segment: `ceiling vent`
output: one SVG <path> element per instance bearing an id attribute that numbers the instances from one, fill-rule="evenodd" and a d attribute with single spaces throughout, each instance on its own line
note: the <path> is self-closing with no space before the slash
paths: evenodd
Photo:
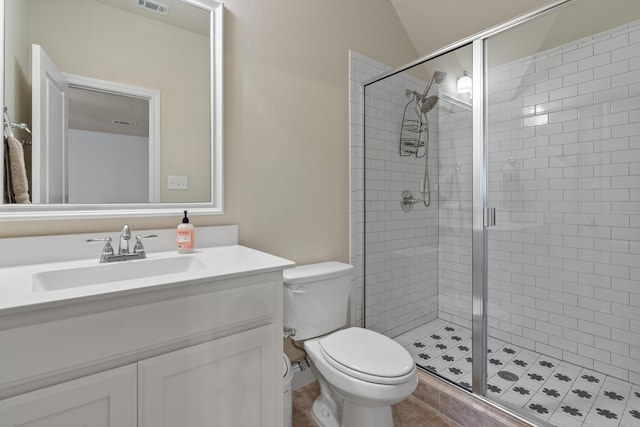
<path id="1" fill-rule="evenodd" d="M 169 10 L 169 6 L 153 1 L 145 0 L 136 0 L 137 6 L 163 15 L 167 15 Z"/>

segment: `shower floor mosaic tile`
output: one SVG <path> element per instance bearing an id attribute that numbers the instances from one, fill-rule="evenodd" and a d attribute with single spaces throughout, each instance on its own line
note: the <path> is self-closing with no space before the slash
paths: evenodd
<path id="1" fill-rule="evenodd" d="M 564 427 L 640 427 L 640 386 L 636 385 L 569 363 L 524 349 L 493 338 L 488 338 L 488 384 L 487 396 L 494 400 L 529 413 L 553 425 Z M 471 382 L 471 330 L 442 320 L 437 319 L 429 323 L 399 336 L 394 339 L 409 351 L 417 364 L 469 389 Z"/>

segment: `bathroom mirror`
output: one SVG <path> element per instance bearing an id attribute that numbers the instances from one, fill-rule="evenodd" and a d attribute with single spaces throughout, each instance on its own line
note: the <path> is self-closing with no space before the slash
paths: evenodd
<path id="1" fill-rule="evenodd" d="M 1 46 L 4 60 L 2 98 L 7 111 L 3 121 L 26 124 L 34 132 L 32 137 L 18 127 L 11 128 L 15 137 L 23 143 L 31 204 L 4 203 L 0 204 L 0 218 L 15 220 L 49 218 L 147 216 L 172 215 L 186 208 L 192 213 L 222 213 L 223 190 L 222 139 L 222 4 L 212 0 L 0 0 L 3 28 Z M 40 64 L 49 60 L 64 79 L 63 91 L 54 95 L 61 102 L 51 102 L 51 88 L 56 85 L 48 80 L 53 73 Z M 6 172 L 5 155 L 7 144 L 0 145 L 0 186 L 4 186 Z M 91 145 L 79 150 L 78 135 L 92 135 Z M 135 184 L 143 188 L 134 195 L 129 190 Z M 109 126 L 90 127 L 103 121 Z M 51 132 L 60 122 L 63 129 Z M 141 150 L 134 144 L 148 144 Z"/>

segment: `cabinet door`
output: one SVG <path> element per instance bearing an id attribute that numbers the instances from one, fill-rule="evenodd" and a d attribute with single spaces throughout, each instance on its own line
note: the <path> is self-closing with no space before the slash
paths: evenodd
<path id="1" fill-rule="evenodd" d="M 275 361 L 282 358 L 273 325 L 268 325 L 139 362 L 139 427 L 173 426 L 190 427 L 259 427 L 282 427 L 282 394 L 281 369 Z"/>
<path id="2" fill-rule="evenodd" d="M 133 364 L 45 388 L 6 399 L 0 401 L 0 426 L 7 427 L 135 427 L 137 419 L 136 395 L 137 389 L 137 366 Z"/>

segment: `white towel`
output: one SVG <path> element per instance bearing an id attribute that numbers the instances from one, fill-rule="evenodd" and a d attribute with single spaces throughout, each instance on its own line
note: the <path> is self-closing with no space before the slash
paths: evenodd
<path id="1" fill-rule="evenodd" d="M 21 143 L 14 137 L 9 136 L 6 140 L 8 145 L 10 169 L 12 188 L 15 199 L 15 203 L 22 203 L 24 204 L 31 203 L 28 191 L 28 180 L 26 172 L 23 147 Z"/>

